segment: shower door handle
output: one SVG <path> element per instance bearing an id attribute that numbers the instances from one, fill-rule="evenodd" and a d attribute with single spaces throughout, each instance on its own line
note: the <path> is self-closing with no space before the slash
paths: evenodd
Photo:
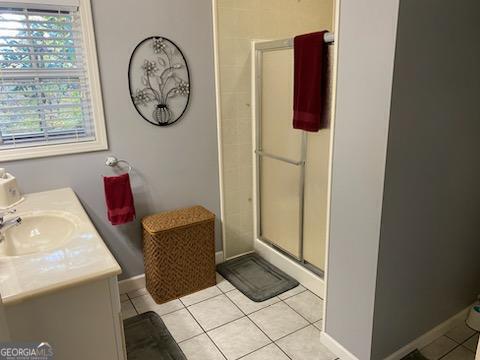
<path id="1" fill-rule="evenodd" d="M 266 157 L 281 161 L 288 163 L 293 165 L 300 166 L 305 164 L 305 160 L 297 160 L 299 161 L 289 159 L 287 158 L 271 154 L 259 150 L 255 150 L 255 153 L 260 156 Z"/>

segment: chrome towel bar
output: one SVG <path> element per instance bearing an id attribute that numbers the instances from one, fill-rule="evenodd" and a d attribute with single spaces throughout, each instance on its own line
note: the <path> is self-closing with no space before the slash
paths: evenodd
<path id="1" fill-rule="evenodd" d="M 305 162 L 304 160 L 300 160 L 298 161 L 289 159 L 284 157 L 271 154 L 259 150 L 255 150 L 255 153 L 260 156 L 266 157 L 281 161 L 286 162 L 293 165 L 299 166 L 304 164 Z"/>

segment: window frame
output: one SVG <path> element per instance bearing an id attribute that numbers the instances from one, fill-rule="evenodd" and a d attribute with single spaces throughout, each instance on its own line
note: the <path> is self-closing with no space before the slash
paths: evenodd
<path id="1" fill-rule="evenodd" d="M 90 93 L 92 123 L 95 134 L 95 139 L 77 142 L 70 142 L 66 141 L 57 143 L 53 142 L 49 143 L 38 143 L 32 142 L 30 146 L 6 148 L 0 150 L 0 162 L 7 161 L 63 155 L 87 152 L 102 151 L 108 149 L 108 142 L 107 137 L 99 70 L 91 6 L 90 0 L 77 0 L 76 4 L 79 9 L 79 13 L 81 21 L 82 43 L 86 66 L 86 72 Z M 0 6 L 13 5 L 24 7 L 28 4 L 28 7 L 42 9 L 57 8 L 61 8 L 58 0 L 28 1 L 16 0 L 18 1 L 4 1 L 0 0 Z"/>

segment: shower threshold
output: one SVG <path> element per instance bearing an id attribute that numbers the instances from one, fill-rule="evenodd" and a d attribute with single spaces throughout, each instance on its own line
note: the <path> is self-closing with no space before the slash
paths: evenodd
<path id="1" fill-rule="evenodd" d="M 267 239 L 263 238 L 261 238 L 257 239 L 271 248 L 279 252 L 283 255 L 287 257 L 291 260 L 297 263 L 302 266 L 307 270 L 324 280 L 324 278 L 325 274 L 323 270 L 303 259 L 300 259 L 297 257 L 284 250 L 280 247 L 275 244 L 271 241 Z"/>

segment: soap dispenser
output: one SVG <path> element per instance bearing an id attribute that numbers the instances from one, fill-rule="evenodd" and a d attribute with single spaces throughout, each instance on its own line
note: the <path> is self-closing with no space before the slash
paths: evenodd
<path id="1" fill-rule="evenodd" d="M 23 200 L 22 196 L 19 190 L 17 183 L 16 178 L 5 170 L 4 168 L 0 168 L 0 209 L 10 207 Z"/>

